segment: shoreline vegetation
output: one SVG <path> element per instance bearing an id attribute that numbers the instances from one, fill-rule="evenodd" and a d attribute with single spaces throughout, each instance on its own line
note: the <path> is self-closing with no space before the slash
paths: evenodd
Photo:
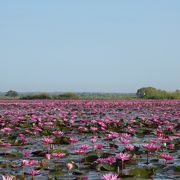
<path id="1" fill-rule="evenodd" d="M 164 90 L 157 89 L 153 87 L 144 87 L 139 89 L 138 89 L 136 93 L 85 93 L 80 93 L 70 92 L 62 93 L 54 92 L 49 93 L 45 92 L 27 92 L 23 93 L 17 92 L 13 90 L 9 90 L 8 92 L 0 92 L 0 99 L 5 100 L 15 99 L 24 100 L 48 99 L 51 100 L 126 100 L 155 99 L 180 99 L 180 90 L 177 90 L 173 92 L 169 92 Z"/>

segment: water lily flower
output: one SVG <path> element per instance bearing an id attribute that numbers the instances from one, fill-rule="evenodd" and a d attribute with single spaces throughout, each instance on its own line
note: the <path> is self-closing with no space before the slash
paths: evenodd
<path id="1" fill-rule="evenodd" d="M 26 173 L 32 176 L 36 176 L 36 175 L 40 174 L 40 171 L 38 170 L 31 170 L 27 172 Z"/>
<path id="2" fill-rule="evenodd" d="M 53 131 L 53 134 L 57 136 L 62 136 L 64 133 L 65 132 L 59 131 Z"/>
<path id="3" fill-rule="evenodd" d="M 133 145 L 129 144 L 125 146 L 125 149 L 129 151 L 133 151 L 135 148 Z"/>
<path id="4" fill-rule="evenodd" d="M 32 166 L 37 164 L 38 162 L 35 160 L 22 160 L 22 165 L 25 166 Z"/>
<path id="5" fill-rule="evenodd" d="M 97 141 L 96 135 L 95 137 L 94 135 L 91 139 L 91 142 L 94 143 Z"/>
<path id="6" fill-rule="evenodd" d="M 88 150 L 89 149 L 89 145 L 85 144 L 87 145 L 81 145 L 80 149 L 84 151 Z"/>
<path id="7" fill-rule="evenodd" d="M 52 144 L 53 143 L 53 139 L 52 138 L 44 137 L 43 140 L 42 140 L 45 145 Z"/>
<path id="8" fill-rule="evenodd" d="M 10 128 L 4 128 L 0 130 L 0 131 L 5 133 L 9 133 L 14 129 Z"/>
<path id="9" fill-rule="evenodd" d="M 69 140 L 71 143 L 75 143 L 79 141 L 77 140 L 79 139 L 71 137 Z"/>
<path id="10" fill-rule="evenodd" d="M 117 160 L 118 159 L 121 159 L 123 161 L 128 160 L 132 157 L 130 156 L 132 155 L 124 153 L 120 153 L 116 155 Z"/>
<path id="11" fill-rule="evenodd" d="M 66 154 L 62 152 L 54 152 L 56 153 L 52 153 L 52 156 L 56 157 L 61 158 L 65 156 L 66 156 Z"/>
<path id="12" fill-rule="evenodd" d="M 129 154 L 124 153 L 120 153 L 116 155 L 116 159 L 121 159 L 122 163 L 121 161 L 122 172 L 124 168 L 124 162 L 125 160 L 129 160 L 131 157 L 131 155 Z"/>
<path id="13" fill-rule="evenodd" d="M 166 162 L 165 163 L 166 165 L 167 161 L 169 161 L 174 159 L 173 156 L 169 155 L 171 154 L 164 153 L 160 155 L 162 156 L 161 157 L 164 159 L 165 159 Z"/>
<path id="14" fill-rule="evenodd" d="M 45 155 L 48 160 L 52 159 L 51 158 L 51 153 L 50 155 L 49 153 Z"/>
<path id="15" fill-rule="evenodd" d="M 118 175 L 110 173 L 106 174 L 105 174 L 101 176 L 101 180 L 120 180 L 120 178 L 118 178 Z"/>
<path id="16" fill-rule="evenodd" d="M 95 149 L 99 149 L 99 150 L 103 148 L 105 146 L 102 144 L 95 144 L 94 147 Z"/>
<path id="17" fill-rule="evenodd" d="M 16 180 L 16 177 L 15 176 L 7 175 L 3 176 L 5 175 L 2 175 L 3 180 Z"/>
<path id="18" fill-rule="evenodd" d="M 9 143 L 5 143 L 5 142 L 1 144 L 4 148 L 10 148 L 11 146 L 11 144 Z"/>
<path id="19" fill-rule="evenodd" d="M 31 156 L 31 152 L 24 152 L 22 153 L 24 157 L 30 157 Z"/>
<path id="20" fill-rule="evenodd" d="M 69 172 L 73 167 L 73 164 L 71 163 L 67 163 L 66 166 Z"/>
<path id="21" fill-rule="evenodd" d="M 77 150 L 75 150 L 75 153 L 80 155 L 84 155 L 85 153 L 85 151 L 81 149 Z"/>

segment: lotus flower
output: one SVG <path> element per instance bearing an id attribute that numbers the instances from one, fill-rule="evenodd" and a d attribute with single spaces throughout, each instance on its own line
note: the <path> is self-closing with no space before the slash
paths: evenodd
<path id="1" fill-rule="evenodd" d="M 118 175 L 110 173 L 102 175 L 101 179 L 104 180 L 120 180 L 120 178 L 118 178 Z"/>

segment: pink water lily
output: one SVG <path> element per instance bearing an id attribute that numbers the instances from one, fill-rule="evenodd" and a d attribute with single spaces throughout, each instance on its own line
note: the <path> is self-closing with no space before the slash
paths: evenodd
<path id="1" fill-rule="evenodd" d="M 85 151 L 89 149 L 89 145 L 81 145 L 80 149 L 84 150 Z"/>
<path id="2" fill-rule="evenodd" d="M 33 166 L 37 164 L 39 162 L 35 160 L 22 160 L 22 165 L 25 166 Z"/>
<path id="3" fill-rule="evenodd" d="M 51 158 L 51 154 L 46 154 L 45 156 L 49 161 Z"/>
<path id="4" fill-rule="evenodd" d="M 120 153 L 115 156 L 116 158 L 117 159 L 121 159 L 121 167 L 123 173 L 124 166 L 124 162 L 125 160 L 129 160 L 131 157 L 131 155 L 129 154 L 124 153 Z"/>
<path id="5" fill-rule="evenodd" d="M 1 132 L 6 133 L 10 133 L 13 129 L 6 127 L 8 128 L 4 128 L 0 130 Z"/>
<path id="6" fill-rule="evenodd" d="M 69 172 L 73 167 L 73 164 L 71 163 L 67 163 L 66 166 Z"/>
<path id="7" fill-rule="evenodd" d="M 40 171 L 38 170 L 31 170 L 27 172 L 25 172 L 33 177 L 40 174 Z"/>
<path id="8" fill-rule="evenodd" d="M 165 164 L 167 164 L 167 161 L 173 160 L 174 159 L 172 155 L 165 153 L 164 153 L 160 155 L 164 160 L 165 158 Z"/>
<path id="9" fill-rule="evenodd" d="M 105 174 L 101 176 L 101 180 L 120 180 L 120 178 L 118 178 L 118 175 L 110 173 L 106 174 Z"/>
<path id="10" fill-rule="evenodd" d="M 61 158 L 65 156 L 66 156 L 66 154 L 62 152 L 55 152 L 51 154 L 53 155 L 52 156 L 56 157 Z"/>
<path id="11" fill-rule="evenodd" d="M 117 160 L 118 159 L 121 159 L 123 161 L 128 160 L 132 157 L 130 156 L 132 155 L 124 153 L 120 153 L 116 155 Z"/>
<path id="12" fill-rule="evenodd" d="M 161 147 L 152 143 L 148 144 L 143 144 L 144 149 L 145 148 L 147 156 L 147 162 L 145 163 L 149 164 L 149 154 L 155 151 L 160 149 Z"/>
<path id="13" fill-rule="evenodd" d="M 133 151 L 135 149 L 134 145 L 129 144 L 125 146 L 125 149 L 129 151 Z"/>
<path id="14" fill-rule="evenodd" d="M 44 137 L 42 140 L 45 145 L 52 144 L 53 143 L 53 139 L 52 138 Z"/>
<path id="15" fill-rule="evenodd" d="M 16 180 L 16 177 L 15 176 L 7 175 L 2 175 L 3 180 Z"/>

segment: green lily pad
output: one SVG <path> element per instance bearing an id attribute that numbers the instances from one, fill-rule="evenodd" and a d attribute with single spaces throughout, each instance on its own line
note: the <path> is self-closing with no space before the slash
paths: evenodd
<path id="1" fill-rule="evenodd" d="M 98 172 L 99 171 L 116 171 L 114 167 L 107 164 L 98 164 L 96 168 Z"/>
<path id="2" fill-rule="evenodd" d="M 63 168 L 61 166 L 57 166 L 55 167 L 49 171 L 49 176 L 52 177 L 50 176 L 55 177 L 59 177 L 64 175 Z"/>
<path id="3" fill-rule="evenodd" d="M 98 156 L 94 154 L 95 155 L 90 155 L 82 159 L 81 162 L 85 162 L 92 163 L 96 161 L 99 157 Z"/>
<path id="4" fill-rule="evenodd" d="M 7 159 L 11 160 L 12 159 L 20 159 L 24 156 L 20 153 L 16 152 L 11 152 L 13 153 L 1 153 L 0 156 L 2 156 Z"/>
<path id="5" fill-rule="evenodd" d="M 176 172 L 180 172 L 180 166 L 176 166 L 175 169 Z"/>
<path id="6" fill-rule="evenodd" d="M 71 144 L 70 143 L 69 139 L 66 137 L 56 137 L 54 140 L 54 144 L 67 145 Z"/>
<path id="7" fill-rule="evenodd" d="M 134 175 L 136 177 L 145 178 L 149 178 L 154 174 L 155 170 L 154 168 L 140 167 L 136 167 L 138 168 L 131 169 L 129 172 L 130 175 Z"/>

